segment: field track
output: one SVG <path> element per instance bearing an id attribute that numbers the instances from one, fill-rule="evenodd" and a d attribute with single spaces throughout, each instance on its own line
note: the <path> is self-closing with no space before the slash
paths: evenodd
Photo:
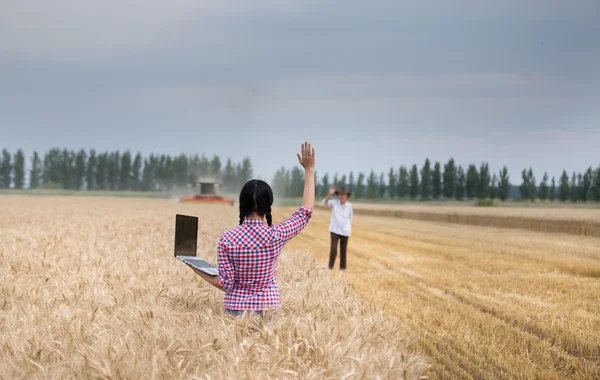
<path id="1" fill-rule="evenodd" d="M 354 207 L 355 213 L 362 215 L 381 216 L 433 222 L 440 222 L 502 228 L 514 228 L 541 232 L 562 233 L 600 237 L 600 209 L 587 209 L 583 208 L 573 209 L 562 207 L 545 208 L 541 207 L 495 207 L 489 208 L 469 206 L 423 206 L 411 204 L 403 205 L 389 205 L 356 203 Z"/>
<path id="2" fill-rule="evenodd" d="M 600 238 L 534 232 L 518 229 L 504 229 L 371 216 L 360 213 L 355 217 L 352 237 L 349 242 L 348 269 L 344 276 L 365 300 L 374 302 L 389 314 L 397 317 L 420 336 L 418 352 L 431 358 L 434 364 L 431 378 L 464 379 L 563 379 L 567 378 L 600 379 Z M 312 252 L 322 264 L 327 263 L 329 247 L 328 225 L 329 211 L 319 208 L 301 238 L 291 243 L 292 247 Z M 278 210 L 280 218 L 292 209 Z"/>

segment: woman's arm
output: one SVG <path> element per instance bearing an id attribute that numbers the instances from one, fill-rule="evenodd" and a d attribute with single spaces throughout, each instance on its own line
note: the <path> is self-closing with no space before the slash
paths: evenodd
<path id="1" fill-rule="evenodd" d="M 195 268 L 191 266 L 189 267 L 197 274 L 210 284 L 223 291 L 225 290 L 219 285 L 218 281 L 218 277 L 213 275 L 210 275 Z"/>
<path id="2" fill-rule="evenodd" d="M 301 151 L 302 155 L 297 154 L 299 162 L 305 169 L 305 181 L 303 195 L 303 207 L 306 207 L 312 209 L 314 208 L 315 196 L 315 184 L 314 180 L 315 166 L 315 152 L 309 143 L 305 142 L 302 146 Z"/>

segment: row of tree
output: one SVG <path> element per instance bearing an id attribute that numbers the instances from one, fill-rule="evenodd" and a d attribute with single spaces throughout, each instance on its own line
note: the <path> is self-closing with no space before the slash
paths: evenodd
<path id="1" fill-rule="evenodd" d="M 504 201 L 510 198 L 519 198 L 523 200 L 554 200 L 578 202 L 600 201 L 600 166 L 594 171 L 591 166 L 583 173 L 573 172 L 571 178 L 564 169 L 558 184 L 554 177 L 550 180 L 546 172 L 541 181 L 537 184 L 532 168 L 522 170 L 522 183 L 517 189 L 511 182 L 506 165 L 497 173 L 490 173 L 489 163 L 484 162 L 478 167 L 471 163 L 465 168 L 456 165 L 455 160 L 451 158 L 443 167 L 438 161 L 432 165 L 428 158 L 420 170 L 415 163 L 412 167 L 401 166 L 396 171 L 392 166 L 386 176 L 383 172 L 377 174 L 373 170 L 367 176 L 361 172 L 355 177 L 353 172 L 341 175 L 335 174 L 332 179 L 325 173 L 320 179 L 317 174 L 317 193 L 321 196 L 326 196 L 329 186 L 346 186 L 355 198 L 366 198 L 375 199 L 380 198 L 420 200 L 425 201 L 433 199 L 499 199 Z M 287 197 L 301 197 L 303 186 L 303 171 L 296 167 L 289 170 L 283 167 L 274 174 L 273 185 L 277 195 Z"/>
<path id="2" fill-rule="evenodd" d="M 25 156 L 21 148 L 12 156 L 5 148 L 0 158 L 0 188 L 24 188 L 53 187 L 76 190 L 111 190 L 166 191 L 193 186 L 200 176 L 211 175 L 221 179 L 225 192 L 237 192 L 246 181 L 254 177 L 251 160 L 247 157 L 237 164 L 228 158 L 224 167 L 217 154 L 210 159 L 204 155 L 187 156 L 183 154 L 176 156 L 151 154 L 144 158 L 139 152 L 133 155 L 128 151 L 102 152 L 53 148 L 40 157 L 37 152 L 33 153 L 29 170 L 29 185 L 25 184 Z M 443 165 L 426 159 L 420 170 L 415 163 L 411 167 L 401 166 L 397 170 L 392 167 L 387 174 L 371 171 L 368 176 L 361 172 L 356 175 L 352 172 L 331 178 L 325 173 L 320 179 L 317 172 L 317 193 L 323 197 L 331 185 L 338 187 L 345 185 L 355 198 L 379 198 L 423 200 L 440 199 L 481 199 L 488 198 L 504 200 L 511 198 L 571 201 L 600 201 L 600 167 L 594 170 L 590 167 L 583 173 L 573 172 L 570 177 L 564 169 L 558 183 L 554 177 L 550 180 L 546 172 L 538 184 L 531 168 L 522 171 L 521 184 L 516 195 L 506 165 L 497 173 L 490 172 L 488 163 L 484 162 L 478 167 L 472 163 L 464 168 L 451 159 Z M 291 169 L 281 168 L 275 173 L 271 183 L 276 195 L 282 197 L 301 197 L 304 185 L 304 171 L 296 166 Z"/>
<path id="3" fill-rule="evenodd" d="M 80 150 L 76 152 L 72 150 L 55 148 L 50 150 L 42 157 L 36 152 L 32 153 L 28 188 L 50 187 L 74 190 L 126 190 L 149 191 L 153 190 L 166 191 L 194 186 L 198 177 L 208 175 L 218 177 L 222 182 L 225 191 L 238 189 L 254 175 L 250 159 L 246 157 L 242 162 L 234 164 L 231 159 L 227 160 L 224 168 L 220 158 L 216 155 L 209 159 L 204 155 L 187 156 L 182 154 L 178 156 L 152 154 L 144 159 L 139 151 L 135 156 L 128 151 L 101 152 Z M 0 188 L 25 188 L 25 157 L 22 150 L 18 150 L 13 156 L 4 148 L 0 162 Z"/>

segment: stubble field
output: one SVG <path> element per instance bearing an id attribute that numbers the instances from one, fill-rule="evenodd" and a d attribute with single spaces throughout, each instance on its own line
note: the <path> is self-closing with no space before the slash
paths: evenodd
<path id="1" fill-rule="evenodd" d="M 237 210 L 227 205 L 183 205 L 172 201 L 111 198 L 45 197 L 0 196 L 0 379 L 130 378 L 149 379 L 183 378 L 279 379 L 296 378 L 334 379 L 345 378 L 371 378 L 418 379 L 427 365 L 420 356 L 408 353 L 415 336 L 399 322 L 358 299 L 343 281 L 332 276 L 306 252 L 285 248 L 279 266 L 278 277 L 284 308 L 263 325 L 223 315 L 223 294 L 203 281 L 172 255 L 175 213 L 200 216 L 199 255 L 216 264 L 216 244 L 222 231 L 237 225 Z"/>
<path id="2" fill-rule="evenodd" d="M 600 239 L 595 237 L 534 232 L 523 229 L 481 227 L 443 222 L 436 223 L 390 217 L 379 217 L 358 213 L 355 217 L 352 236 L 349 241 L 346 280 L 351 283 L 364 300 L 371 300 L 389 316 L 395 316 L 419 336 L 416 353 L 423 355 L 434 365 L 428 376 L 437 379 L 600 379 Z M 329 210 L 319 208 L 304 234 L 290 245 L 295 248 L 312 252 L 319 261 L 325 263 L 329 254 L 329 238 L 326 232 L 329 224 Z M 497 210 L 489 209 L 490 216 Z"/>

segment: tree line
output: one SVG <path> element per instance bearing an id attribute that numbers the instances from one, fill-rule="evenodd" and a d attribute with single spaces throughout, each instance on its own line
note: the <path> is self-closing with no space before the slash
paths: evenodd
<path id="1" fill-rule="evenodd" d="M 152 154 L 144 158 L 139 151 L 134 155 L 129 151 L 102 152 L 53 148 L 41 156 L 35 151 L 30 159 L 28 184 L 25 183 L 26 157 L 20 148 L 14 155 L 4 149 L 0 158 L 0 188 L 57 188 L 73 190 L 113 190 L 166 191 L 194 186 L 200 176 L 210 175 L 218 178 L 223 184 L 224 191 L 238 192 L 245 182 L 254 177 L 251 160 L 246 156 L 241 162 L 235 163 L 229 158 L 223 166 L 219 156 L 215 155 L 210 159 L 204 155 L 178 155 Z M 577 202 L 600 201 L 600 166 L 594 170 L 591 166 L 582 173 L 573 172 L 570 176 L 564 169 L 558 181 L 545 172 L 540 182 L 536 181 L 532 168 L 523 169 L 519 187 L 512 185 L 506 165 L 497 174 L 490 171 L 488 163 L 458 165 L 452 157 L 447 163 L 431 162 L 428 158 L 420 168 L 415 164 L 409 166 L 391 167 L 387 173 L 376 173 L 373 169 L 367 174 L 361 172 L 330 176 L 327 172 L 320 177 L 316 172 L 316 190 L 318 195 L 325 196 L 330 186 L 346 186 L 355 198 L 429 200 L 452 199 L 460 200 L 489 199 L 555 200 Z M 281 166 L 270 182 L 277 197 L 302 197 L 304 182 L 304 171 L 295 166 L 291 170 Z"/>
<path id="2" fill-rule="evenodd" d="M 175 156 L 164 154 L 152 154 L 144 158 L 139 151 L 134 155 L 129 151 L 97 152 L 93 149 L 87 151 L 82 149 L 78 151 L 66 149 L 52 148 L 42 156 L 34 150 L 29 167 L 28 187 L 25 183 L 25 154 L 20 148 L 13 156 L 5 148 L 0 159 L 0 188 L 57 188 L 71 190 L 153 191 L 167 191 L 195 186 L 197 180 L 202 176 L 208 175 L 216 177 L 222 182 L 224 191 L 238 189 L 254 175 L 251 160 L 247 157 L 237 164 L 228 158 L 224 166 L 219 156 L 215 155 L 210 159 L 203 154 L 190 156 L 182 154 Z"/>
<path id="3" fill-rule="evenodd" d="M 600 201 L 600 166 L 595 170 L 590 167 L 583 173 L 573 172 L 570 177 L 564 169 L 558 182 L 554 177 L 550 180 L 546 171 L 541 181 L 537 182 L 532 169 L 523 169 L 521 183 L 518 187 L 512 184 L 506 165 L 497 173 L 491 173 L 488 162 L 482 162 L 481 165 L 470 164 L 465 167 L 458 165 L 452 157 L 444 166 L 439 162 L 432 163 L 428 158 L 420 168 L 415 164 L 411 166 L 400 166 L 397 170 L 393 167 L 386 173 L 376 173 L 373 169 L 368 173 L 359 172 L 340 175 L 336 174 L 331 179 L 328 173 L 321 176 L 316 172 L 316 190 L 318 195 L 325 196 L 330 186 L 346 186 L 354 198 L 379 199 L 404 199 L 425 201 L 432 200 L 498 199 L 504 201 L 508 199 L 581 202 Z M 275 194 L 285 197 L 298 197 L 302 195 L 303 171 L 296 167 L 289 169 L 282 167 L 274 174 L 273 183 Z"/>

